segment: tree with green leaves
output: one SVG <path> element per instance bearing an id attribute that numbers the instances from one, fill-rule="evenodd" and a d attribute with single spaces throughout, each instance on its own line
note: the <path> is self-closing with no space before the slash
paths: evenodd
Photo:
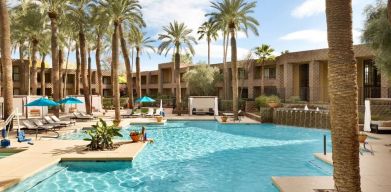
<path id="1" fill-rule="evenodd" d="M 259 24 L 257 20 L 254 17 L 250 16 L 254 11 L 257 1 L 247 2 L 244 0 L 223 0 L 220 2 L 212 2 L 212 7 L 213 11 L 206 15 L 211 17 L 212 21 L 220 22 L 225 24 L 228 29 L 229 34 L 231 39 L 231 59 L 232 77 L 233 107 L 234 117 L 237 121 L 238 117 L 238 104 L 239 100 L 238 96 L 238 78 L 237 55 L 237 46 L 236 35 L 239 30 L 244 32 L 248 35 L 248 30 L 252 31 L 254 34 L 258 35 L 257 27 Z"/>
<path id="2" fill-rule="evenodd" d="M 199 28 L 197 33 L 199 34 L 199 39 L 197 40 L 200 40 L 204 38 L 207 40 L 208 48 L 208 65 L 210 65 L 210 53 L 211 55 L 210 45 L 212 40 L 217 40 L 219 28 L 217 22 L 214 22 L 210 20 L 208 21 L 203 23 Z"/>
<path id="3" fill-rule="evenodd" d="M 60 74 L 59 62 L 58 49 L 58 20 L 60 16 L 61 16 L 68 1 L 69 0 L 40 0 L 41 3 L 42 1 L 42 7 L 48 15 L 50 20 L 51 30 L 51 47 L 52 69 L 52 73 L 53 95 L 53 99 L 57 101 L 61 99 L 60 96 L 61 90 L 61 82 L 59 74 Z M 59 107 L 54 107 L 54 114 L 59 117 Z"/>
<path id="4" fill-rule="evenodd" d="M 112 35 L 112 68 L 113 86 L 115 114 L 115 120 L 118 124 L 120 121 L 120 97 L 118 79 L 119 55 L 119 46 L 121 44 L 123 56 L 124 54 L 125 65 L 130 68 L 130 63 L 128 53 L 126 47 L 126 43 L 122 29 L 123 22 L 127 22 L 127 24 L 135 26 L 139 26 L 144 24 L 142 17 L 141 11 L 141 7 L 138 0 L 100 0 L 99 2 L 104 9 L 107 18 L 113 23 L 114 31 Z"/>
<path id="5" fill-rule="evenodd" d="M 388 74 L 388 76 L 391 76 L 391 55 L 388 53 L 391 53 L 391 24 L 389 23 L 386 4 L 380 1 L 375 5 L 371 5 L 367 7 L 365 11 L 366 15 L 366 19 L 364 27 L 364 31 L 362 37 L 363 42 L 368 43 L 375 52 L 376 57 L 375 58 L 377 67 Z"/>
<path id="6" fill-rule="evenodd" d="M 136 53 L 136 87 L 137 97 L 142 97 L 141 84 L 141 66 L 140 55 L 146 51 L 147 49 L 152 51 L 155 52 L 155 47 L 151 44 L 155 42 L 151 37 L 147 37 L 145 33 L 136 28 L 133 28 L 132 32 L 130 33 L 133 37 L 133 46 L 135 47 Z"/>
<path id="7" fill-rule="evenodd" d="M 220 81 L 222 78 L 219 68 L 210 66 L 211 65 L 205 64 L 200 64 L 193 67 L 192 66 L 190 70 L 189 71 L 185 73 L 183 78 L 185 82 L 187 82 L 189 86 L 188 88 L 190 89 L 190 94 L 196 96 L 211 96 L 216 94 L 216 90 L 215 87 L 216 83 Z"/>
<path id="8" fill-rule="evenodd" d="M 158 48 L 158 53 L 167 55 L 172 49 L 175 53 L 175 60 L 173 68 L 175 76 L 176 90 L 176 103 L 177 111 L 179 116 L 181 115 L 182 105 L 181 86 L 180 69 L 181 59 L 180 55 L 181 51 L 189 51 L 193 56 L 195 52 L 192 44 L 197 44 L 196 39 L 190 34 L 194 31 L 188 28 L 184 23 L 180 23 L 175 21 L 163 27 L 164 34 L 159 34 L 159 40 L 162 41 Z"/>
<path id="9" fill-rule="evenodd" d="M 262 44 L 261 46 L 255 48 L 254 51 L 255 54 L 258 58 L 257 62 L 261 63 L 261 86 L 262 94 L 264 94 L 264 72 L 265 74 L 264 68 L 265 62 L 269 61 L 273 61 L 275 60 L 275 56 L 273 55 L 274 49 L 270 47 L 272 46 L 266 44 Z"/>
<path id="10" fill-rule="evenodd" d="M 37 57 L 38 49 L 39 44 L 44 35 L 46 27 L 47 21 L 46 14 L 41 10 L 39 5 L 31 3 L 23 3 L 13 8 L 13 10 L 15 13 L 12 21 L 12 25 L 16 33 L 21 33 L 28 38 L 29 43 L 31 44 L 31 60 L 32 60 L 30 77 L 31 89 L 31 94 L 36 95 L 37 93 L 38 82 L 37 81 L 37 65 L 38 61 Z"/>

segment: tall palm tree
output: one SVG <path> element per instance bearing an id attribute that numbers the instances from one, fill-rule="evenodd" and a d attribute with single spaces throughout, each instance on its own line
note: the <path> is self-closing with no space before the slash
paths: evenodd
<path id="1" fill-rule="evenodd" d="M 388 0 L 387 5 L 387 11 L 388 19 L 391 26 L 391 0 Z"/>
<path id="2" fill-rule="evenodd" d="M 60 76 L 59 75 L 60 71 L 58 57 L 58 20 L 59 18 L 62 14 L 63 8 L 68 0 L 39 0 L 44 4 L 42 4 L 44 9 L 47 13 L 50 19 L 51 31 L 51 47 L 52 67 L 52 71 L 51 76 L 52 74 L 53 94 L 53 99 L 57 101 L 60 100 L 61 86 Z M 59 107 L 54 107 L 54 114 L 59 117 Z"/>
<path id="3" fill-rule="evenodd" d="M 41 41 L 38 49 L 41 56 L 41 67 L 40 71 L 41 77 L 41 94 L 42 96 L 46 96 L 46 82 L 45 77 L 46 79 L 45 72 L 45 60 L 50 51 L 50 36 L 49 34 L 45 34 L 43 39 Z"/>
<path id="4" fill-rule="evenodd" d="M 270 45 L 263 44 L 260 46 L 255 48 L 254 52 L 257 57 L 258 55 L 258 62 L 262 63 L 261 64 L 261 91 L 263 95 L 264 93 L 264 66 L 266 61 L 271 61 L 275 59 L 275 56 L 273 55 L 274 49 L 270 47 Z"/>
<path id="5" fill-rule="evenodd" d="M 76 95 L 80 95 L 80 73 L 81 69 L 80 48 L 78 37 L 76 38 L 75 39 L 76 43 L 75 47 L 76 51 L 75 50 L 76 54 L 75 52 L 76 58 L 76 68 L 75 85 L 75 93 Z"/>
<path id="6" fill-rule="evenodd" d="M 138 29 L 133 29 L 131 35 L 132 37 L 133 35 L 133 44 L 135 48 L 136 52 L 136 87 L 137 97 L 141 97 L 142 96 L 141 85 L 141 72 L 140 55 L 147 49 L 149 49 L 155 52 L 155 49 L 152 43 L 156 42 L 150 38 L 152 37 L 146 37 L 146 34 L 141 31 Z"/>
<path id="7" fill-rule="evenodd" d="M 208 65 L 210 65 L 210 45 L 212 40 L 217 40 L 218 36 L 218 31 L 219 29 L 217 23 L 210 20 L 208 21 L 203 23 L 199 28 L 197 33 L 200 35 L 198 40 L 200 40 L 204 38 L 206 38 L 208 46 Z"/>
<path id="8" fill-rule="evenodd" d="M 0 29 L 1 37 L 0 41 L 1 47 L 1 59 L 2 67 L 3 85 L 4 91 L 3 95 L 4 99 L 4 119 L 9 117 L 13 111 L 13 91 L 12 70 L 11 47 L 11 38 L 10 27 L 9 16 L 7 6 L 7 0 L 0 0 L 0 15 L 1 31 Z"/>
<path id="9" fill-rule="evenodd" d="M 358 110 L 357 106 L 358 102 L 357 83 L 357 67 L 354 56 L 352 34 L 352 4 L 351 0 L 342 1 L 326 0 L 326 13 L 328 33 L 329 55 L 329 88 L 330 102 L 331 132 L 332 138 L 334 174 L 333 174 L 336 190 L 340 192 L 357 192 L 361 191 L 360 184 L 359 152 L 358 131 Z"/>
<path id="10" fill-rule="evenodd" d="M 47 22 L 45 13 L 40 9 L 39 5 L 31 3 L 23 3 L 14 8 L 15 12 L 17 16 L 13 18 L 13 27 L 20 28 L 22 28 L 24 32 L 23 35 L 27 36 L 32 46 L 32 50 L 31 54 L 32 64 L 30 76 L 31 88 L 31 94 L 36 95 L 37 93 L 37 63 L 37 59 L 38 47 L 43 34 L 46 28 L 45 27 Z"/>
<path id="11" fill-rule="evenodd" d="M 91 5 L 89 0 L 81 0 L 79 1 L 74 1 L 70 4 L 68 6 L 69 12 L 69 16 L 73 18 L 77 23 L 79 30 L 79 34 L 78 35 L 79 37 L 80 55 L 81 72 L 83 88 L 83 93 L 85 101 L 86 112 L 91 115 L 91 103 L 90 94 L 88 86 L 87 65 L 87 53 L 86 30 L 86 24 L 89 19 L 90 14 L 86 11 Z"/>
<path id="12" fill-rule="evenodd" d="M 231 38 L 231 64 L 232 72 L 233 106 L 234 118 L 238 120 L 238 100 L 239 102 L 238 93 L 238 78 L 237 55 L 237 49 L 236 34 L 238 30 L 243 30 L 247 35 L 247 31 L 250 30 L 255 34 L 258 35 L 257 27 L 259 24 L 257 20 L 249 15 L 254 12 L 254 8 L 256 7 L 256 1 L 249 2 L 249 3 L 244 0 L 224 0 L 221 2 L 212 2 L 212 8 L 216 12 L 212 12 L 206 15 L 211 16 L 212 21 L 220 22 L 224 23 L 229 30 L 229 34 Z"/>
<path id="13" fill-rule="evenodd" d="M 122 51 L 124 56 L 125 64 L 130 66 L 130 63 L 126 47 L 126 42 L 123 37 L 122 25 L 124 21 L 125 22 L 130 25 L 144 24 L 142 17 L 141 11 L 141 7 L 138 0 L 100 0 L 99 2 L 103 8 L 105 6 L 105 11 L 107 18 L 109 18 L 113 24 L 114 30 L 112 37 L 112 68 L 113 86 L 113 90 L 115 113 L 115 120 L 118 124 L 120 120 L 120 103 L 119 86 L 118 77 L 119 55 L 119 38 L 121 37 L 121 43 Z"/>
<path id="14" fill-rule="evenodd" d="M 169 26 L 164 26 L 163 29 L 164 33 L 159 35 L 159 40 L 162 41 L 158 48 L 158 53 L 161 55 L 164 51 L 166 56 L 169 51 L 173 49 L 175 53 L 175 61 L 173 67 L 176 84 L 177 85 L 176 90 L 176 103 L 177 111 L 180 117 L 182 108 L 181 88 L 180 67 L 181 59 L 180 54 L 182 50 L 189 51 L 194 56 L 195 52 L 192 44 L 197 44 L 196 39 L 190 34 L 194 31 L 188 28 L 184 23 L 179 23 L 176 21 L 169 24 Z"/>

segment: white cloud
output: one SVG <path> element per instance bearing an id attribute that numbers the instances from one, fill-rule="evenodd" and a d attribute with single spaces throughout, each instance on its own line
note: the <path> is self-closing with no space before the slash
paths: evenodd
<path id="1" fill-rule="evenodd" d="M 307 30 L 303 30 L 290 33 L 285 35 L 279 38 L 282 40 L 292 41 L 297 40 L 304 41 L 312 43 L 323 43 L 327 42 L 327 32 L 322 30 L 313 29 L 309 29 Z"/>
<path id="2" fill-rule="evenodd" d="M 324 13 L 325 11 L 325 0 L 305 0 L 304 2 L 295 8 L 294 9 L 291 14 L 295 17 L 298 18 L 302 18 L 312 16 L 320 13 Z"/>
<path id="3" fill-rule="evenodd" d="M 215 44 L 211 44 L 211 58 L 214 59 L 222 59 L 223 57 L 223 46 L 221 45 Z M 196 56 L 203 57 L 207 57 L 208 55 L 208 48 L 207 43 L 200 43 L 193 48 L 195 48 Z M 245 48 L 238 47 L 237 50 L 238 59 L 244 59 L 248 54 L 250 50 Z M 229 46 L 228 51 L 228 62 L 230 59 L 231 51 Z"/>
<path id="4" fill-rule="evenodd" d="M 139 2 L 143 7 L 142 11 L 148 27 L 152 27 L 159 30 L 164 26 L 168 25 L 172 21 L 176 20 L 180 22 L 184 22 L 188 27 L 196 31 L 203 22 L 207 20 L 205 16 L 206 12 L 206 8 L 210 5 L 210 1 L 208 0 L 187 1 L 181 0 L 143 0 Z"/>

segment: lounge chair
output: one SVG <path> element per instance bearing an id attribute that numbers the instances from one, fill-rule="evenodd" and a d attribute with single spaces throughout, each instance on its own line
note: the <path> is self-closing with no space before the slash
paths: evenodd
<path id="1" fill-rule="evenodd" d="M 97 118 L 97 117 L 93 115 L 89 115 L 83 112 L 79 112 L 80 115 L 84 117 L 88 117 Z"/>
<path id="2" fill-rule="evenodd" d="M 19 131 L 17 131 L 17 138 L 18 142 L 29 142 L 32 140 L 30 139 L 26 139 L 25 134 L 25 132 L 21 130 Z"/>
<path id="3" fill-rule="evenodd" d="M 213 108 L 193 108 L 192 111 L 193 114 L 196 115 L 213 115 L 214 113 L 214 112 Z"/>
<path id="4" fill-rule="evenodd" d="M 70 117 L 73 119 L 77 120 L 81 120 L 86 121 L 94 119 L 93 118 L 93 117 L 90 116 L 86 117 L 88 116 L 83 116 L 79 113 L 75 112 L 73 112 L 74 117 Z"/>
<path id="5" fill-rule="evenodd" d="M 161 116 L 162 115 L 161 112 L 162 112 L 161 109 L 156 109 L 154 115 L 155 116 Z"/>
<path id="6" fill-rule="evenodd" d="M 47 123 L 47 124 L 52 125 L 59 127 L 61 126 L 64 127 L 69 125 L 71 123 L 65 122 L 55 122 L 51 117 L 47 116 L 45 116 L 44 119 Z"/>
<path id="7" fill-rule="evenodd" d="M 61 120 L 57 117 L 53 115 L 51 117 L 50 115 L 50 120 L 51 118 L 54 122 L 55 123 L 56 123 L 62 124 L 68 126 L 73 124 L 74 126 L 75 124 L 75 122 L 73 121 L 65 121 Z"/>
<path id="8" fill-rule="evenodd" d="M 23 121 L 22 122 L 22 123 L 25 127 L 25 129 L 30 130 L 34 130 L 38 132 L 39 131 L 47 131 L 48 129 L 49 128 L 38 126 L 36 125 L 29 120 L 25 120 Z"/>
<path id="9" fill-rule="evenodd" d="M 154 110 L 153 108 L 148 108 L 148 112 L 144 115 L 152 117 L 153 115 L 154 117 L 154 112 L 153 114 Z"/>
<path id="10" fill-rule="evenodd" d="M 120 115 L 123 117 L 128 117 L 132 116 L 133 110 L 131 109 L 127 109 L 129 110 L 125 110 L 127 111 L 123 114 Z"/>
<path id="11" fill-rule="evenodd" d="M 142 115 L 141 112 L 136 112 L 134 110 L 131 116 L 134 117 L 138 117 Z"/>
<path id="12" fill-rule="evenodd" d="M 48 129 L 54 129 L 58 128 L 63 127 L 62 125 L 58 124 L 53 124 L 48 122 L 48 123 L 45 124 L 41 121 L 43 120 L 37 119 L 32 119 L 30 120 L 38 126 L 43 127 L 44 127 Z"/>

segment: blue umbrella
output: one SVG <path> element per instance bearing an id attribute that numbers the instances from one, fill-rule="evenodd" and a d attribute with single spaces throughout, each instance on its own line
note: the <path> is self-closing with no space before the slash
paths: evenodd
<path id="1" fill-rule="evenodd" d="M 60 104 L 80 104 L 84 103 L 80 100 L 74 97 L 70 97 L 63 99 L 58 102 Z"/>
<path id="2" fill-rule="evenodd" d="M 58 106 L 59 104 L 53 101 L 42 97 L 43 98 L 38 99 L 27 104 L 24 106 L 43 106 L 41 107 L 48 106 Z"/>
<path id="3" fill-rule="evenodd" d="M 143 96 L 145 97 L 138 98 L 136 101 L 136 102 L 143 103 L 155 102 L 155 100 L 147 96 Z"/>

